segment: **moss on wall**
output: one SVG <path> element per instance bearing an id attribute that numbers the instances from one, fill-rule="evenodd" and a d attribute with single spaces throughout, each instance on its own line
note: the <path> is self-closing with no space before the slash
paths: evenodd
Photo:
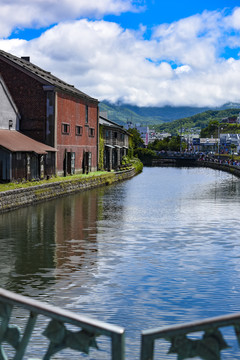
<path id="1" fill-rule="evenodd" d="M 116 182 L 131 178 L 138 173 L 133 167 L 131 170 L 124 171 L 117 173 L 106 173 L 102 175 L 98 176 L 92 176 L 88 178 L 82 178 L 70 180 L 59 182 L 55 182 L 47 184 L 42 185 L 34 186 L 27 188 L 6 191 L 0 193 L 0 213 L 8 211 L 19 208 L 24 206 L 31 205 L 51 199 L 77 192 L 84 191 L 93 188 L 103 186 L 110 185 Z"/>
<path id="2" fill-rule="evenodd" d="M 99 161 L 98 159 L 99 163 L 98 164 L 99 170 L 104 170 L 104 144 L 103 133 L 103 129 L 101 125 L 99 127 Z"/>

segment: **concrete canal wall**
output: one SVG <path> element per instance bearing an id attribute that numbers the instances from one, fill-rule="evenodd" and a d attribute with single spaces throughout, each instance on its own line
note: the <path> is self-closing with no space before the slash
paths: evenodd
<path id="1" fill-rule="evenodd" d="M 218 170 L 224 171 L 232 174 L 238 177 L 240 177 L 240 166 L 230 165 L 226 164 L 222 164 L 209 161 L 197 161 L 196 166 L 208 167 L 213 169 Z"/>
<path id="2" fill-rule="evenodd" d="M 131 178 L 137 174 L 136 170 L 134 168 L 129 170 L 115 173 L 110 173 L 83 178 L 76 179 L 72 180 L 68 180 L 40 185 L 19 189 L 6 191 L 0 193 L 0 213 L 6 212 L 15 209 L 25 206 L 31 205 L 70 194 L 102 186 L 106 186 L 116 182 Z"/>

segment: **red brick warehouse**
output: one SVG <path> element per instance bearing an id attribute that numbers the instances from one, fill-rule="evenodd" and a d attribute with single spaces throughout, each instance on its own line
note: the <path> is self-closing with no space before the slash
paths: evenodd
<path id="1" fill-rule="evenodd" d="M 19 58 L 13 55 L 0 50 L 0 73 L 4 80 L 15 102 L 21 116 L 20 125 L 20 131 L 24 134 L 34 139 L 57 149 L 55 162 L 56 174 L 63 175 L 93 171 L 97 170 L 98 148 L 98 100 L 89 96 L 72 86 L 59 79 L 50 73 L 31 63 L 28 57 Z"/>

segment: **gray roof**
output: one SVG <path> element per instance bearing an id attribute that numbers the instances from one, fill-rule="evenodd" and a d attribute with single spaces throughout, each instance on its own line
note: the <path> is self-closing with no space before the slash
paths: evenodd
<path id="1" fill-rule="evenodd" d="M 130 136 L 130 133 L 122 126 L 116 123 L 111 120 L 108 119 L 100 114 L 99 117 L 99 125 L 111 127 L 114 129 L 116 129 L 116 127 L 119 131 L 120 130 L 126 134 Z"/>
<path id="2" fill-rule="evenodd" d="M 108 119 L 100 114 L 99 117 L 99 124 L 102 125 L 108 126 L 111 127 L 118 128 L 124 131 L 127 131 L 123 128 L 124 127 L 116 123 L 111 120 Z"/>
<path id="3" fill-rule="evenodd" d="M 5 59 L 13 63 L 24 70 L 29 72 L 40 79 L 41 79 L 42 83 L 46 85 L 50 85 L 55 87 L 65 92 L 67 92 L 79 97 L 89 99 L 87 100 L 98 102 L 98 100 L 94 98 L 93 98 L 77 89 L 74 86 L 67 83 L 53 75 L 51 73 L 44 70 L 27 60 L 27 57 L 21 58 L 6 52 L 2 50 L 0 50 L 0 58 Z"/>

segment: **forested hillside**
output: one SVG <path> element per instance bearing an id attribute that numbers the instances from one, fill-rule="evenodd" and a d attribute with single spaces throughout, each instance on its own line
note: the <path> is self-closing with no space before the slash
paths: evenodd
<path id="1" fill-rule="evenodd" d="M 154 127 L 157 131 L 164 132 L 162 131 L 168 132 L 174 134 L 179 133 L 181 128 L 183 129 L 187 129 L 196 128 L 202 129 L 206 127 L 210 121 L 216 121 L 221 122 L 223 118 L 229 117 L 232 116 L 238 116 L 240 111 L 240 107 L 238 108 L 223 110 L 210 110 L 194 115 L 190 117 L 186 117 L 181 119 L 176 120 L 170 123 L 167 123 L 155 126 Z"/>
<path id="2" fill-rule="evenodd" d="M 99 104 L 100 112 L 108 112 L 108 118 L 116 122 L 121 125 L 123 125 L 129 121 L 135 124 L 139 123 L 142 125 L 152 125 L 161 124 L 166 122 L 170 122 L 177 119 L 189 116 L 191 116 L 200 112 L 208 110 L 208 108 L 188 107 L 173 107 L 169 106 L 161 107 L 142 107 L 134 106 L 126 104 L 111 104 L 105 101 Z"/>
<path id="3" fill-rule="evenodd" d="M 124 104 L 111 104 L 106 101 L 104 101 L 99 104 L 100 112 L 107 112 L 108 118 L 113 121 L 117 122 L 118 124 L 123 125 L 130 121 L 134 124 L 153 126 L 161 131 L 165 130 L 170 132 L 175 131 L 182 126 L 183 127 L 197 127 L 202 128 L 206 126 L 210 120 L 218 120 L 224 117 L 238 114 L 240 110 L 240 104 L 226 104 L 219 108 L 215 109 L 192 107 L 173 107 L 169 106 L 161 107 L 141 107 Z"/>

